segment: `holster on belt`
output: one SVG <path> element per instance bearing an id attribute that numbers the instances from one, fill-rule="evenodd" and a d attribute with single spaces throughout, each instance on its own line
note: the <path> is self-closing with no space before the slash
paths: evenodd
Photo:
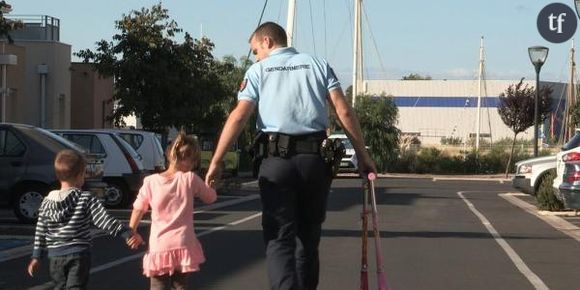
<path id="1" fill-rule="evenodd" d="M 332 176 L 334 177 L 338 172 L 342 158 L 345 156 L 345 148 L 343 143 L 338 139 L 327 139 L 322 140 L 321 145 L 320 154 L 324 161 L 328 164 L 331 169 Z"/>
<path id="2" fill-rule="evenodd" d="M 267 151 L 267 136 L 264 132 L 260 131 L 258 132 L 257 132 L 252 141 L 251 148 L 251 152 L 252 158 L 254 161 L 265 158 L 268 152 Z"/>

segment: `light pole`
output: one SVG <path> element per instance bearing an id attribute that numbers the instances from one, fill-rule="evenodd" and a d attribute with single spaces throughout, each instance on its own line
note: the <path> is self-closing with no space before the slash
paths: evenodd
<path id="1" fill-rule="evenodd" d="M 534 156 L 537 157 L 538 155 L 538 135 L 539 113 L 539 104 L 540 82 L 539 78 L 540 72 L 542 66 L 545 62 L 548 54 L 549 49 L 547 47 L 539 46 L 528 47 L 529 56 L 531 61 L 534 66 L 536 73 L 536 93 L 534 101 Z"/>

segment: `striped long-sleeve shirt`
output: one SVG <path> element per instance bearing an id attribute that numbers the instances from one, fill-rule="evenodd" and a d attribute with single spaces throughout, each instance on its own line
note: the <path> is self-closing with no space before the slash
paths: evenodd
<path id="1" fill-rule="evenodd" d="M 40 258 L 47 252 L 48 256 L 60 256 L 90 249 L 92 239 L 90 231 L 91 226 L 94 225 L 114 236 L 120 235 L 126 239 L 131 235 L 131 230 L 109 215 L 99 200 L 87 191 L 82 191 L 76 188 L 70 188 L 65 190 L 59 190 L 51 191 L 47 197 L 43 200 L 40 207 L 36 229 L 33 253 L 32 258 Z"/>

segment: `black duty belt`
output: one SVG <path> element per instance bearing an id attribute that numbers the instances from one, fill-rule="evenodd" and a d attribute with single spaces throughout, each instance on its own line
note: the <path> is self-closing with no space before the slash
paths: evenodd
<path id="1" fill-rule="evenodd" d="M 319 154 L 321 142 L 327 137 L 325 131 L 315 132 L 315 133 L 300 135 L 291 135 L 280 133 L 266 133 L 267 137 L 267 150 L 268 156 L 272 156 L 287 157 L 298 154 Z"/>

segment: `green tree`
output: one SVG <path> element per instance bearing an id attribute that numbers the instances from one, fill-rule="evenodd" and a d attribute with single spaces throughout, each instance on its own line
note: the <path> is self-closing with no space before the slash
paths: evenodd
<path id="1" fill-rule="evenodd" d="M 505 92 L 501 93 L 499 97 L 500 102 L 498 108 L 498 112 L 502 120 L 514 133 L 511 150 L 506 167 L 506 176 L 508 175 L 515 146 L 517 135 L 530 127 L 534 124 L 535 96 L 535 88 L 523 83 L 523 77 L 518 84 L 513 84 L 508 87 Z M 550 96 L 553 91 L 551 87 L 544 86 L 540 90 L 539 114 L 541 122 L 546 119 L 550 110 Z"/>
<path id="2" fill-rule="evenodd" d="M 431 76 L 425 75 L 427 76 L 421 76 L 420 74 L 410 73 L 409 75 L 403 76 L 401 80 L 430 80 L 432 79 Z"/>
<path id="3" fill-rule="evenodd" d="M 573 124 L 576 128 L 580 127 L 580 102 L 577 101 L 574 105 L 570 112 L 571 116 L 571 120 Z"/>
<path id="4" fill-rule="evenodd" d="M 234 108 L 237 103 L 237 95 L 241 87 L 244 78 L 245 72 L 252 63 L 252 61 L 245 57 L 238 59 L 232 56 L 225 56 L 221 60 L 217 61 L 216 72 L 226 93 L 226 98 L 221 103 L 221 108 L 223 109 L 224 117 Z M 248 145 L 256 132 L 255 123 L 256 125 L 256 113 L 255 113 L 246 124 L 245 128 L 240 135 L 239 142 L 243 146 Z"/>
<path id="5" fill-rule="evenodd" d="M 82 58 L 87 63 L 91 62 L 101 75 L 114 77 L 115 89 L 113 99 L 117 102 L 112 117 L 116 125 L 122 125 L 122 118 L 134 114 L 142 120 L 143 128 L 164 133 L 168 127 L 185 128 L 191 132 L 202 132 L 217 129 L 224 118 L 223 101 L 227 95 L 217 74 L 216 63 L 212 54 L 214 45 L 208 38 L 194 39 L 186 32 L 181 43 L 176 42 L 173 37 L 182 32 L 175 21 L 169 18 L 168 11 L 158 4 L 149 9 L 143 8 L 139 11 L 132 11 L 115 22 L 115 27 L 120 31 L 112 37 L 112 41 L 100 40 L 97 44 L 96 52 L 88 49 L 79 51 L 76 55 Z"/>
<path id="6" fill-rule="evenodd" d="M 399 129 L 395 127 L 398 116 L 398 109 L 395 104 L 392 97 L 383 96 L 358 95 L 355 105 L 355 111 L 359 119 L 364 137 L 372 158 L 376 162 L 377 170 L 382 171 L 386 171 L 389 165 L 394 163 L 398 155 L 398 146 L 401 133 Z"/>
<path id="7" fill-rule="evenodd" d="M 5 18 L 4 14 L 7 14 L 12 11 L 12 6 L 4 1 L 0 1 L 0 37 L 6 38 L 9 43 L 13 43 L 13 39 L 10 35 L 10 32 L 23 27 L 23 23 L 21 21 L 17 21 Z"/>

